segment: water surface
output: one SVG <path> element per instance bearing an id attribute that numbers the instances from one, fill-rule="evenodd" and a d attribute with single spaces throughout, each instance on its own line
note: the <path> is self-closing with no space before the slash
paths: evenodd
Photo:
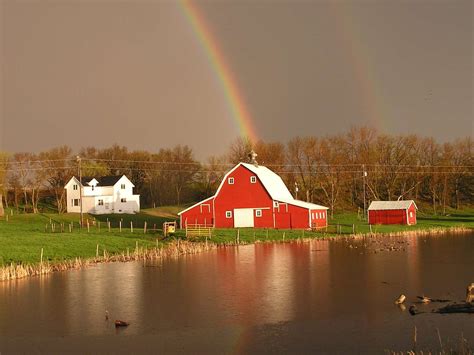
<path id="1" fill-rule="evenodd" d="M 400 350 L 413 349 L 413 329 L 417 326 L 417 349 L 439 349 L 438 328 L 443 341 L 457 345 L 462 334 L 474 346 L 474 315 L 460 314 L 444 315 L 429 313 L 436 305 L 417 305 L 419 309 L 428 313 L 412 316 L 392 303 L 401 292 L 408 296 L 407 308 L 420 294 L 459 301 L 464 298 L 466 285 L 474 281 L 474 235 L 407 238 L 393 238 L 387 243 L 375 243 L 369 239 L 364 241 L 314 241 L 310 243 L 264 244 L 234 248 L 222 248 L 212 252 L 161 261 L 153 264 L 131 263 L 102 264 L 92 268 L 52 274 L 42 277 L 0 283 L 0 354 L 23 352 L 60 353 L 68 352 L 87 353 L 147 352 L 152 353 L 272 353 L 319 352 L 342 353 L 383 353 L 385 349 Z M 131 322 L 128 328 L 116 329 L 112 323 L 116 318 Z M 396 251 L 384 251 L 387 245 L 395 246 Z M 105 321 L 106 309 L 111 317 Z"/>

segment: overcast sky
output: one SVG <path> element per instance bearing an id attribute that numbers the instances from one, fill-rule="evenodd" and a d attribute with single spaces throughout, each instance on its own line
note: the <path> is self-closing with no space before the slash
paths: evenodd
<path id="1" fill-rule="evenodd" d="M 203 14 L 234 74 L 260 137 L 267 141 L 286 140 L 298 135 L 321 135 L 345 132 L 352 125 L 370 124 L 387 133 L 413 133 L 434 137 L 441 141 L 474 135 L 473 104 L 473 2 L 469 0 L 288 1 L 253 0 L 249 1 L 197 1 L 197 6 Z M 104 147 L 116 143 L 135 149 L 157 150 L 179 144 L 189 144 L 200 159 L 223 152 L 240 133 L 229 111 L 225 95 L 205 54 L 182 10 L 175 2 L 153 1 L 74 0 L 48 1 L 0 0 L 1 46 L 0 149 L 11 151 L 39 151 L 59 145 Z"/>

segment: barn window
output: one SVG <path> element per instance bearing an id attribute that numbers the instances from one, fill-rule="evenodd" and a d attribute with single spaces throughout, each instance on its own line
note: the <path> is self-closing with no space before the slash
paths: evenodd
<path id="1" fill-rule="evenodd" d="M 98 201 L 98 205 L 101 206 L 105 205 L 104 204 L 104 200 L 103 199 L 99 199 Z"/>
<path id="2" fill-rule="evenodd" d="M 250 179 L 251 184 L 252 183 L 256 183 L 257 180 L 256 176 L 251 176 Z"/>
<path id="3" fill-rule="evenodd" d="M 127 201 L 126 198 L 121 198 L 121 202 L 124 203 L 128 202 Z"/>
<path id="4" fill-rule="evenodd" d="M 79 199 L 73 199 L 72 201 L 72 205 L 75 206 L 79 206 Z"/>
<path id="5" fill-rule="evenodd" d="M 256 217 L 262 217 L 262 210 L 261 209 L 257 209 L 255 212 Z"/>
<path id="6" fill-rule="evenodd" d="M 92 189 L 93 192 L 95 187 L 94 186 L 91 187 Z"/>
<path id="7" fill-rule="evenodd" d="M 228 184 L 234 184 L 234 179 L 235 178 L 232 177 L 228 178 Z"/>
<path id="8" fill-rule="evenodd" d="M 125 189 L 126 187 L 126 185 L 125 184 L 121 184 L 121 189 Z"/>
<path id="9" fill-rule="evenodd" d="M 226 218 L 232 218 L 232 211 L 226 211 Z"/>
<path id="10" fill-rule="evenodd" d="M 411 210 L 409 214 L 410 218 L 414 217 L 413 216 L 413 212 Z"/>
<path id="11" fill-rule="evenodd" d="M 323 210 L 322 214 L 322 218 L 325 218 L 325 212 Z"/>
<path id="12" fill-rule="evenodd" d="M 279 202 L 278 201 L 274 201 L 273 204 L 274 208 L 278 208 L 279 206 Z"/>
<path id="13" fill-rule="evenodd" d="M 73 190 L 78 190 L 78 185 L 76 184 L 73 185 Z"/>

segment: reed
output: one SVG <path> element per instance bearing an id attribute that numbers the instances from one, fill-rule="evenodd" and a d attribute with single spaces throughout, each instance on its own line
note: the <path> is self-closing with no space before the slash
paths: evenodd
<path id="1" fill-rule="evenodd" d="M 172 258 L 190 254 L 195 254 L 215 249 L 218 244 L 210 243 L 200 243 L 176 240 L 178 241 L 172 241 L 164 247 L 154 247 L 150 249 L 136 245 L 135 249 L 132 254 L 129 251 L 118 254 L 109 254 L 104 248 L 102 256 L 99 256 L 98 247 L 95 258 L 77 258 L 60 262 L 56 262 L 52 263 L 47 261 L 37 264 L 11 264 L 0 268 L 0 281 L 13 280 L 31 276 L 36 276 L 48 274 L 54 272 L 85 268 L 96 264 L 110 262 L 144 261 L 165 258 Z"/>

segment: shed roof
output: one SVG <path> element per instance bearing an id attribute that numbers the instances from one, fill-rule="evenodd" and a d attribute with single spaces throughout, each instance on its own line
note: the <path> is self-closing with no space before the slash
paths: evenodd
<path id="1" fill-rule="evenodd" d="M 415 208 L 418 209 L 414 201 L 412 200 L 401 200 L 399 201 L 372 201 L 368 209 L 369 210 L 393 210 L 404 209 L 404 210 L 408 209 L 411 205 L 412 204 L 414 204 Z"/>

